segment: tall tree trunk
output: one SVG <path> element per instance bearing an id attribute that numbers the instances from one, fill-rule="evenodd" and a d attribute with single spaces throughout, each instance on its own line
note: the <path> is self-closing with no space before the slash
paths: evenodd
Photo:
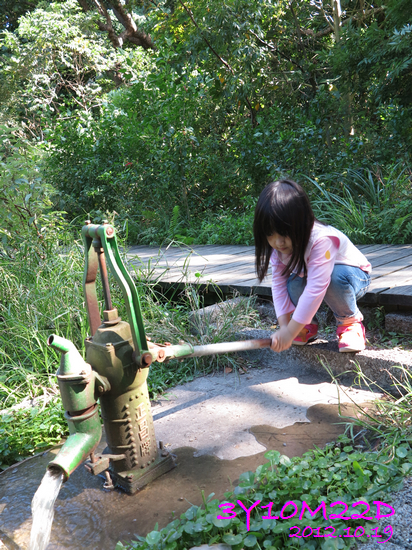
<path id="1" fill-rule="evenodd" d="M 346 137 L 354 134 L 353 121 L 351 106 L 351 93 L 348 91 L 343 94 L 342 99 L 344 111 L 344 132 Z M 341 39 L 340 33 L 341 29 L 341 13 L 342 13 L 340 0 L 331 0 L 331 5 L 333 14 L 334 28 L 334 38 L 337 45 L 340 43 Z"/>
<path id="2" fill-rule="evenodd" d="M 341 16 L 341 7 L 340 0 L 331 0 L 331 5 L 333 14 L 334 26 L 334 34 L 335 42 L 339 44 L 340 38 Z"/>

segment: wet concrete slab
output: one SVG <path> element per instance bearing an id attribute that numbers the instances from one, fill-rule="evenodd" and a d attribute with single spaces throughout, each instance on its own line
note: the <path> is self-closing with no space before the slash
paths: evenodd
<path id="1" fill-rule="evenodd" d="M 267 368 L 249 370 L 248 375 L 208 376 L 172 390 L 153 407 L 156 435 L 176 456 L 177 467 L 153 482 L 134 496 L 118 491 L 107 492 L 103 488 L 103 478 L 91 476 L 81 465 L 63 486 L 57 500 L 49 550 L 75 549 L 114 550 L 117 540 L 130 541 L 135 534 L 144 535 L 154 529 L 157 522 L 161 528 L 193 504 L 202 504 L 202 490 L 206 496 L 213 492 L 219 498 L 236 485 L 240 474 L 263 464 L 265 450 L 274 449 L 290 457 L 299 455 L 315 445 L 322 447 L 326 443 L 335 439 L 344 429 L 339 413 L 337 388 L 326 380 L 326 376 L 294 367 L 281 369 Z M 30 535 L 31 522 L 30 503 L 48 465 L 58 448 L 11 468 L 0 475 L 0 539 L 6 547 L 14 550 L 27 548 Z M 352 401 L 361 403 L 373 400 L 377 394 L 347 388 L 347 395 L 341 395 L 343 413 L 348 415 L 357 414 Z"/>
<path id="2" fill-rule="evenodd" d="M 238 375 L 234 373 L 226 376 L 222 374 L 200 378 L 167 392 L 153 409 L 157 438 L 163 441 L 167 449 L 172 449 L 178 446 L 193 446 L 197 449 L 195 456 L 211 454 L 221 459 L 234 459 L 241 456 L 247 456 L 262 452 L 264 448 L 249 430 L 254 425 L 269 425 L 280 428 L 299 422 L 308 422 L 307 409 L 316 404 L 337 404 L 340 399 L 343 403 L 352 402 L 365 402 L 377 395 L 367 391 L 343 386 L 339 398 L 336 386 L 330 383 L 327 373 L 314 373 L 301 367 L 286 363 L 287 369 L 266 368 L 250 369 L 247 375 Z"/>

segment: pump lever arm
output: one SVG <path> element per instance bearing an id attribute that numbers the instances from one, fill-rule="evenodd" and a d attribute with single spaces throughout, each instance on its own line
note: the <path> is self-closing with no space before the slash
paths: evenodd
<path id="1" fill-rule="evenodd" d="M 87 223 L 82 229 L 82 234 L 85 247 L 85 253 L 86 261 L 84 277 L 84 287 L 86 302 L 92 337 L 101 323 L 96 290 L 96 278 L 99 265 L 99 254 L 103 255 L 100 261 L 100 269 L 105 295 L 106 307 L 111 304 L 105 262 L 106 260 L 110 270 L 120 287 L 124 298 L 135 351 L 135 362 L 142 367 L 148 367 L 151 362 L 151 354 L 149 354 L 139 299 L 133 280 L 123 263 L 118 249 L 114 226 L 109 224 L 97 225 Z"/>

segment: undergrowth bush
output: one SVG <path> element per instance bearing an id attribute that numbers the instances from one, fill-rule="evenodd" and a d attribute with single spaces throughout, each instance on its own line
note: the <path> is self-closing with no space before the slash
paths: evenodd
<path id="1" fill-rule="evenodd" d="M 199 230 L 193 230 L 190 232 L 196 244 L 215 244 L 219 245 L 228 244 L 252 245 L 254 241 L 253 236 L 253 223 L 255 203 L 254 198 L 249 196 L 242 199 L 242 205 L 232 210 L 225 210 L 205 216 L 201 222 Z"/>
<path id="2" fill-rule="evenodd" d="M 21 253 L 26 257 L 26 264 L 31 262 L 35 263 L 46 254 L 58 242 L 62 243 L 68 234 L 68 225 L 64 218 L 64 212 L 56 211 L 53 206 L 52 198 L 55 193 L 55 189 L 41 178 L 41 164 L 44 157 L 44 152 L 43 148 L 21 136 L 20 129 L 0 125 L 0 256 L 13 258 L 15 254 Z"/>
<path id="3" fill-rule="evenodd" d="M 297 178 L 309 195 L 315 215 L 319 220 L 332 225 L 344 232 L 355 244 L 387 243 L 396 244 L 406 244 L 412 242 L 412 172 L 410 168 L 397 163 L 390 169 L 385 170 L 379 167 L 373 169 L 347 170 L 341 174 L 335 173 L 315 178 L 305 177 Z M 185 241 L 185 236 L 179 239 L 188 244 L 233 244 L 254 245 L 253 232 L 254 208 L 258 198 L 250 195 L 242 198 L 242 206 L 232 209 L 222 209 L 218 212 L 206 214 L 203 219 L 198 221 L 198 226 L 189 230 L 185 233 L 191 237 L 190 242 Z"/>

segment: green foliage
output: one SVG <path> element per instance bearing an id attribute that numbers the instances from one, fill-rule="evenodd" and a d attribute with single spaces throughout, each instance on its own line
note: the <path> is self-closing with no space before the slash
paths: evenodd
<path id="1" fill-rule="evenodd" d="M 197 244 L 229 244 L 252 245 L 254 241 L 253 238 L 253 230 L 254 208 L 255 199 L 251 197 L 243 197 L 243 207 L 238 207 L 231 210 L 224 210 L 206 217 L 202 221 L 199 230 L 191 230 Z"/>
<path id="2" fill-rule="evenodd" d="M 52 187 L 43 181 L 40 172 L 40 165 L 43 153 L 41 148 L 19 136 L 21 132 L 16 128 L 10 128 L 3 125 L 0 129 L 0 217 L 2 221 L 0 228 L 0 255 L 12 258 L 17 254 L 21 254 L 25 257 L 27 262 L 36 261 L 64 235 L 60 231 L 65 225 L 63 213 L 54 211 L 51 198 L 54 193 Z"/>
<path id="3" fill-rule="evenodd" d="M 390 141 L 394 134 L 393 123 L 400 124 L 399 110 L 386 110 L 386 128 L 378 127 L 364 130 L 368 137 L 346 136 L 343 127 L 332 138 L 330 120 L 323 125 L 321 113 L 327 103 L 328 91 L 320 92 L 309 114 L 277 107 L 267 107 L 267 116 L 256 115 L 257 127 L 251 126 L 249 120 L 233 112 L 227 117 L 209 101 L 210 84 L 205 75 L 198 72 L 178 75 L 166 69 L 148 77 L 149 89 L 140 83 L 131 86 L 130 91 L 113 93 L 99 120 L 89 116 L 78 117 L 76 125 L 62 123 L 55 133 L 56 148 L 47 162 L 46 177 L 61 190 L 60 206 L 74 215 L 82 212 L 115 211 L 120 224 L 128 220 L 130 239 L 147 245 L 175 238 L 170 232 L 173 208 L 179 207 L 179 228 L 175 235 L 192 238 L 199 243 L 209 242 L 242 243 L 251 243 L 251 232 L 242 228 L 250 219 L 250 209 L 264 184 L 285 174 L 301 179 L 303 174 L 313 174 L 312 179 L 326 177 L 330 192 L 346 197 L 334 173 L 375 173 L 369 167 L 379 162 L 391 166 L 395 146 L 397 155 L 408 158 L 408 141 Z M 407 215 L 409 207 L 407 188 L 401 180 L 399 192 L 405 189 L 403 207 L 392 213 L 389 219 L 395 221 Z M 373 232 L 384 242 L 392 239 L 392 227 L 388 222 L 389 233 L 382 228 Z M 359 189 L 351 185 L 347 201 L 356 201 Z M 346 216 L 347 203 L 340 205 L 341 215 Z M 251 197 L 245 209 L 245 195 Z M 332 96 L 331 108 L 337 100 Z"/>
<path id="4" fill-rule="evenodd" d="M 382 172 L 377 166 L 375 170 L 348 170 L 342 175 L 336 173 L 328 177 L 315 179 L 307 178 L 311 185 L 306 187 L 311 195 L 315 215 L 322 221 L 332 224 L 349 236 L 354 242 L 359 243 L 387 242 L 395 244 L 409 243 L 412 237 L 411 192 L 411 174 L 409 169 L 398 164 L 389 171 Z"/>
<path id="5" fill-rule="evenodd" d="M 18 27 L 14 33 L 6 29 L 0 37 L 0 97 L 3 105 L 0 110 L 0 119 L 8 120 L 12 117 L 17 120 L 23 120 L 26 135 L 38 137 L 42 140 L 49 138 L 49 130 L 57 119 L 69 120 L 76 117 L 76 111 L 88 112 L 96 112 L 104 96 L 108 91 L 125 82 L 124 77 L 135 74 L 131 65 L 138 64 L 141 56 L 139 52 L 114 51 L 106 36 L 96 32 L 92 13 L 84 13 L 76 0 L 67 0 L 63 2 L 43 3 L 35 10 L 20 17 Z"/>
<path id="6" fill-rule="evenodd" d="M 13 0 L 3 0 L 0 6 L 0 29 L 6 29 L 10 31 L 14 31 L 17 26 L 18 26 L 18 19 L 28 11 L 34 9 L 41 0 L 21 0 L 17 1 Z"/>
<path id="7" fill-rule="evenodd" d="M 26 457 L 30 456 L 60 442 L 63 436 L 68 435 L 68 430 L 60 400 L 55 398 L 44 406 L 28 406 L 0 411 L 0 471 Z"/>
<path id="8" fill-rule="evenodd" d="M 339 512 L 344 508 L 328 508 L 332 502 L 341 501 L 349 506 L 360 499 L 371 504 L 370 516 L 374 516 L 377 511 L 373 501 L 388 499 L 388 491 L 394 491 L 401 486 L 403 473 L 411 468 L 407 458 L 412 449 L 407 442 L 400 447 L 393 458 L 382 452 L 362 452 L 354 450 L 351 440 L 345 436 L 341 436 L 337 444 L 329 444 L 323 449 L 312 450 L 299 457 L 289 458 L 276 451 L 269 451 L 265 455 L 268 462 L 258 467 L 256 472 L 246 472 L 239 477 L 239 485 L 225 495 L 223 502 L 235 504 L 236 517 L 229 519 L 218 519 L 217 515 L 225 515 L 213 494 L 203 500 L 203 507 L 193 506 L 163 529 L 156 529 L 144 537 L 139 537 L 131 543 L 118 543 L 115 549 L 150 549 L 155 550 L 187 548 L 204 544 L 226 543 L 235 548 L 271 549 L 303 547 L 290 536 L 292 526 L 299 526 L 302 530 L 308 525 L 314 530 L 318 527 L 324 530 L 326 523 L 321 511 L 313 518 L 307 511 L 301 521 L 297 516 L 290 519 L 262 519 L 261 515 L 269 515 L 259 507 L 273 502 L 270 515 L 280 517 L 282 508 L 287 501 L 293 501 L 300 514 L 304 500 L 313 510 L 325 501 L 327 514 Z M 346 520 L 329 518 L 326 525 L 334 527 L 339 538 L 331 545 L 326 538 L 307 538 L 304 547 L 313 549 L 350 548 L 353 540 L 344 537 L 345 529 L 362 525 L 366 533 L 357 540 L 366 542 L 372 530 L 378 525 L 373 521 L 367 521 L 363 518 Z M 237 502 L 241 501 L 246 508 L 250 508 L 257 500 L 261 503 L 251 510 L 249 530 L 246 515 Z M 292 506 L 283 515 L 292 514 Z"/>
<path id="9" fill-rule="evenodd" d="M 129 90 L 112 94 L 109 103 L 103 107 L 100 119 L 96 120 L 89 116 L 79 117 L 75 125 L 62 123 L 57 129 L 55 136 L 56 148 L 47 163 L 47 178 L 61 190 L 62 207 L 71 212 L 106 210 L 115 210 L 120 220 L 128 219 L 130 237 L 145 243 L 159 242 L 168 237 L 173 208 L 178 205 L 182 224 L 179 230 L 206 211 L 213 208 L 217 200 L 222 205 L 236 206 L 248 187 L 248 180 L 236 173 L 239 164 L 227 157 L 227 140 L 216 141 L 215 134 L 225 129 L 224 114 L 215 109 L 205 93 L 206 79 L 200 72 L 178 74 L 171 72 L 166 59 L 163 67 L 160 60 L 156 68 L 152 66 L 153 72 L 146 77 L 147 83 L 135 83 Z M 210 110 L 215 111 L 210 120 Z"/>

